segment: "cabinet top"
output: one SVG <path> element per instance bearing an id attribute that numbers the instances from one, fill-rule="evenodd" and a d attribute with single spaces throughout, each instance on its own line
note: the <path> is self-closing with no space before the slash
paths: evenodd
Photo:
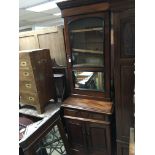
<path id="1" fill-rule="evenodd" d="M 103 2 L 101 3 L 105 2 L 109 2 L 111 0 L 64 0 L 64 1 L 57 3 L 58 7 L 62 10 L 74 7 L 80 7 L 81 6 L 93 4 Z"/>
<path id="2" fill-rule="evenodd" d="M 91 99 L 78 98 L 74 97 L 70 97 L 68 98 L 63 102 L 62 107 L 74 108 L 77 109 L 81 110 L 85 110 L 93 112 L 103 113 L 106 114 L 110 114 L 108 115 L 112 114 L 113 110 L 113 106 L 112 102 L 103 101 L 99 101 Z"/>

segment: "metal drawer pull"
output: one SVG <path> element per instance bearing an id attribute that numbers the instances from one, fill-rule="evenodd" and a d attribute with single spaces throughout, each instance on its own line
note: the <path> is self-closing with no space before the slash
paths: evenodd
<path id="1" fill-rule="evenodd" d="M 25 61 L 21 61 L 21 66 L 27 66 L 27 62 Z"/>
<path id="2" fill-rule="evenodd" d="M 34 101 L 34 97 L 29 97 L 28 99 L 32 101 Z"/>
<path id="3" fill-rule="evenodd" d="M 25 84 L 26 89 L 27 88 L 31 88 L 31 84 Z"/>
<path id="4" fill-rule="evenodd" d="M 24 77 L 25 76 L 29 76 L 29 72 L 23 72 Z"/>

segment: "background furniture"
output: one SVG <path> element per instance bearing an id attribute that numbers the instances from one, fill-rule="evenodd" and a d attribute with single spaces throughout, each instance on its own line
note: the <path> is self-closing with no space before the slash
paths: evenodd
<path id="1" fill-rule="evenodd" d="M 65 91 L 65 75 L 63 74 L 54 74 L 55 87 L 56 87 L 57 100 L 58 102 L 62 102 L 64 97 Z"/>
<path id="2" fill-rule="evenodd" d="M 56 64 L 55 65 L 54 64 L 52 68 L 54 75 L 56 74 L 59 75 L 59 74 L 64 76 L 57 78 L 56 77 L 54 78 L 55 80 L 55 84 L 58 90 L 57 98 L 61 98 L 61 102 L 62 101 L 69 96 L 70 93 L 69 92 L 68 84 L 69 82 L 67 74 L 67 67 L 60 66 Z"/>
<path id="3" fill-rule="evenodd" d="M 22 104 L 29 105 L 36 107 L 39 112 L 42 113 L 44 112 L 44 107 L 50 99 L 54 99 L 54 101 L 56 97 L 55 94 L 55 87 L 53 79 L 52 64 L 49 51 L 48 49 L 39 49 L 41 50 L 36 50 L 20 51 L 19 56 L 19 71 L 20 77 L 19 76 L 20 81 L 19 84 L 20 101 Z"/>

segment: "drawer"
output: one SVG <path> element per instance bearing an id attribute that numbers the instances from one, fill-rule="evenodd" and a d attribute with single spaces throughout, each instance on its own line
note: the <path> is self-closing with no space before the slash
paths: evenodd
<path id="1" fill-rule="evenodd" d="M 88 118 L 89 118 L 89 112 L 85 111 L 78 110 L 74 109 L 64 109 L 64 115 L 72 116 L 75 117 Z"/>
<path id="2" fill-rule="evenodd" d="M 20 81 L 19 84 L 19 91 L 21 92 L 22 91 L 26 91 L 37 92 L 36 86 L 34 82 L 32 81 Z"/>
<path id="3" fill-rule="evenodd" d="M 39 104 L 39 100 L 38 95 L 37 93 L 20 93 L 20 102 L 22 103 L 31 105 L 35 105 Z"/>
<path id="4" fill-rule="evenodd" d="M 20 68 L 19 73 L 19 80 L 24 81 L 29 81 L 34 80 L 34 76 L 32 71 L 28 70 L 21 70 Z"/>
<path id="5" fill-rule="evenodd" d="M 20 52 L 19 55 L 19 59 L 27 59 L 25 60 L 30 59 L 30 55 L 29 57 L 30 52 L 25 52 L 27 53 L 23 52 Z"/>
<path id="6" fill-rule="evenodd" d="M 19 62 L 19 68 L 22 69 L 28 69 L 32 68 L 31 65 L 31 63 L 29 59 L 20 59 Z"/>
<path id="7" fill-rule="evenodd" d="M 80 117 L 80 112 L 78 110 L 70 109 L 64 109 L 64 115 L 76 117 Z"/>
<path id="8" fill-rule="evenodd" d="M 83 118 L 89 118 L 90 112 L 84 111 L 80 111 L 80 116 Z"/>
<path id="9" fill-rule="evenodd" d="M 94 113 L 90 113 L 89 118 L 92 119 L 104 121 L 105 119 L 105 115 L 104 114 Z"/>
<path id="10" fill-rule="evenodd" d="M 86 111 L 80 110 L 76 109 L 78 110 L 74 109 L 64 108 L 64 115 L 69 116 L 78 117 L 90 119 L 99 120 L 104 121 L 106 117 L 104 114 L 97 113 Z"/>

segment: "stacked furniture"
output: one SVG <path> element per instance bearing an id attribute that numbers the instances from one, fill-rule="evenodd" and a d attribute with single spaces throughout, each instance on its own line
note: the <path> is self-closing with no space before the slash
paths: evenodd
<path id="1" fill-rule="evenodd" d="M 66 49 L 68 74 L 67 79 L 70 90 L 70 97 L 65 100 L 62 106 L 63 118 L 72 152 L 72 155 L 112 155 L 117 152 L 117 155 L 129 155 L 129 139 L 130 127 L 134 125 L 133 108 L 134 68 L 134 0 L 69 0 L 57 3 L 57 4 L 61 10 L 62 16 L 64 19 L 64 26 Z M 115 152 L 112 138 L 115 138 L 112 133 L 112 131 L 116 131 L 116 137 L 117 147 L 117 151 Z M 113 113 L 116 117 L 116 129 L 112 127 L 115 125 L 113 121 Z"/>
<path id="2" fill-rule="evenodd" d="M 19 56 L 19 80 L 20 80 L 19 84 L 20 101 L 22 104 L 34 106 L 37 110 L 39 113 L 43 113 L 45 104 L 47 104 L 49 100 L 54 99 L 55 101 L 55 88 L 53 80 L 52 65 L 50 54 L 48 49 L 36 49 L 38 50 L 34 50 L 20 51 Z"/>

